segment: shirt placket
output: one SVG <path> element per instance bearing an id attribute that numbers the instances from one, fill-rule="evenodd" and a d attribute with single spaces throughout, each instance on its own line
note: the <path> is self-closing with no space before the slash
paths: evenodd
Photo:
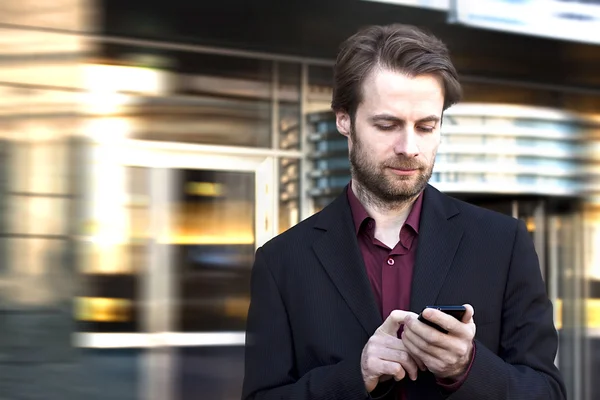
<path id="1" fill-rule="evenodd" d="M 382 268 L 382 301 L 384 317 L 385 319 L 394 310 L 399 308 L 400 297 L 400 293 L 398 293 L 398 288 L 401 287 L 400 280 L 402 277 L 402 267 L 401 258 L 406 251 L 399 242 L 393 250 L 389 251 L 387 257 L 384 258 Z"/>

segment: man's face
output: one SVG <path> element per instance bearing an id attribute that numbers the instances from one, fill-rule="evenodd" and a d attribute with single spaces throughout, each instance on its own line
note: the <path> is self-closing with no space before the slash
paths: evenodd
<path id="1" fill-rule="evenodd" d="M 385 202 L 400 202 L 414 197 L 424 189 L 431 176 L 437 151 L 440 141 L 440 126 L 444 101 L 444 94 L 440 81 L 433 76 L 425 75 L 411 78 L 399 73 L 383 69 L 376 69 L 365 81 L 363 87 L 363 101 L 359 104 L 353 125 L 348 114 L 341 112 L 336 113 L 338 130 L 349 138 L 349 149 L 353 180 L 357 181 L 372 195 Z"/>

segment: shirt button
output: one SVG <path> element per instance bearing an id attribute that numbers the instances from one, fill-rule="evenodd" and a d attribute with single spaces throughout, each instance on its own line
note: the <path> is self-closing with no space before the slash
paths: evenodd
<path id="1" fill-rule="evenodd" d="M 395 262 L 394 263 L 394 259 L 390 257 L 390 258 L 387 259 L 387 264 L 391 266 L 393 266 Z"/>

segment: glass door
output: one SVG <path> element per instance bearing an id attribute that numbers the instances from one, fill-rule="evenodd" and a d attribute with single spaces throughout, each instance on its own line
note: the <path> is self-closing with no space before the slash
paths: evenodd
<path id="1" fill-rule="evenodd" d="M 567 397 L 571 399 L 588 399 L 585 388 L 590 382 L 586 345 L 586 306 L 585 291 L 586 281 L 582 256 L 583 232 L 581 215 L 576 213 L 557 213 L 550 215 L 548 219 L 549 241 L 549 292 L 555 303 L 555 317 L 559 334 L 559 346 L 557 360 L 557 364 L 562 373 L 567 390 Z"/>
<path id="2" fill-rule="evenodd" d="M 94 231 L 89 240 L 87 270 L 83 271 L 87 284 L 78 301 L 79 345 L 94 355 L 92 368 L 102 376 L 113 375 L 122 384 L 117 394 L 123 399 L 164 400 L 208 398 L 216 400 L 240 399 L 243 374 L 243 351 L 246 317 L 249 304 L 250 276 L 255 250 L 275 235 L 279 228 L 275 215 L 279 198 L 275 184 L 276 158 L 265 152 L 226 149 L 220 152 L 206 146 L 143 142 L 132 140 L 111 148 L 106 146 L 95 153 L 95 167 L 99 171 L 93 184 L 91 225 Z M 121 373 L 129 378 L 118 379 Z"/>
<path id="3" fill-rule="evenodd" d="M 150 252 L 149 273 L 146 278 L 147 325 L 153 346 L 145 358 L 142 390 L 144 399 L 186 399 L 209 398 L 217 400 L 239 399 L 243 377 L 243 352 L 245 324 L 250 295 L 250 275 L 256 248 L 275 234 L 273 181 L 274 159 L 268 156 L 230 155 L 200 152 L 154 150 L 140 153 L 135 166 L 151 166 L 152 217 L 154 236 Z M 127 160 L 136 160 L 130 153 Z"/>

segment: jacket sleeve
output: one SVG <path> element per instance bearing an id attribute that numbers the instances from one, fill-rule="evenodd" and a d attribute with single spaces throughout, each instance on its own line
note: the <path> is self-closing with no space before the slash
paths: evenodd
<path id="1" fill-rule="evenodd" d="M 481 398 L 491 399 L 534 400 L 557 400 L 566 398 L 566 391 L 560 374 L 554 364 L 558 342 L 557 334 L 553 321 L 552 305 L 547 296 L 545 285 L 541 276 L 538 258 L 532 241 L 523 222 L 518 220 L 503 302 L 501 337 L 498 356 L 478 341 L 476 355 L 468 377 L 459 389 L 448 398 L 454 400 Z"/>
<path id="2" fill-rule="evenodd" d="M 247 322 L 245 357 L 245 371 L 242 400 L 318 400 L 322 399 L 333 400 L 363 400 L 371 398 L 364 387 L 360 366 L 360 353 L 353 359 L 343 360 L 336 364 L 316 368 L 300 377 L 296 369 L 293 337 L 287 312 L 282 296 L 274 277 L 267 263 L 263 247 L 257 251 L 251 279 L 251 300 Z"/>

